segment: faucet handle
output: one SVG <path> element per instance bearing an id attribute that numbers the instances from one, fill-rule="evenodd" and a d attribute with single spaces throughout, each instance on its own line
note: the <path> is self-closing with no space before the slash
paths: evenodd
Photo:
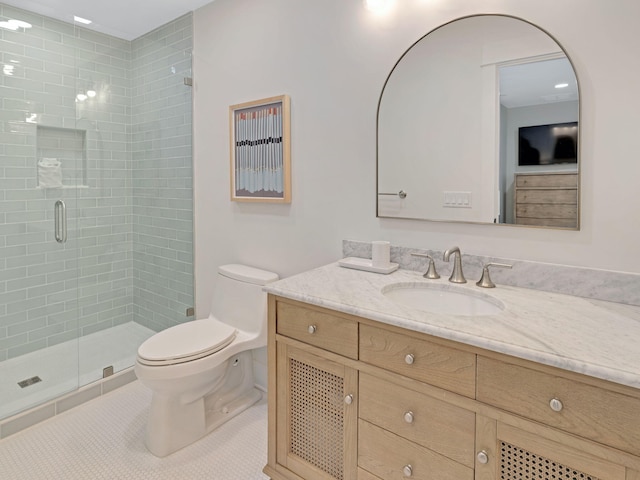
<path id="1" fill-rule="evenodd" d="M 490 277 L 489 271 L 489 267 L 492 266 L 511 269 L 512 265 L 508 264 L 498 263 L 493 263 L 491 262 L 484 265 L 482 275 L 480 279 L 476 284 L 477 286 L 485 288 L 494 288 L 496 285 L 492 281 Z"/>
<path id="2" fill-rule="evenodd" d="M 428 258 L 429 260 L 428 270 L 424 273 L 423 277 L 430 279 L 439 279 L 440 275 L 437 273 L 435 265 L 434 260 L 431 256 L 427 254 L 417 253 L 411 253 L 412 256 L 423 257 Z"/>

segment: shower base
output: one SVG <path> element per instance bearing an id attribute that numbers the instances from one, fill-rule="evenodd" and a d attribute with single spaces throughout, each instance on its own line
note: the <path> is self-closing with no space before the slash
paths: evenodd
<path id="1" fill-rule="evenodd" d="M 135 322 L 130 322 L 82 337 L 78 340 L 69 341 L 24 355 L 0 362 L 0 419 L 7 417 L 64 394 L 102 378 L 104 368 L 111 366 L 117 372 L 133 365 L 138 346 L 156 332 Z M 29 386 L 21 387 L 18 383 L 26 380 Z M 37 377 L 41 380 L 31 380 Z"/>

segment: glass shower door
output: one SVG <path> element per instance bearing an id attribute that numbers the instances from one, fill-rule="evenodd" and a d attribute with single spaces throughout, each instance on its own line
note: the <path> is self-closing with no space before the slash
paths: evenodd
<path id="1" fill-rule="evenodd" d="M 80 386 L 133 366 L 139 345 L 155 332 L 191 319 L 187 312 L 193 305 L 193 224 L 191 128 L 191 88 L 185 80 L 191 76 L 192 16 L 188 14 L 130 42 L 88 30 L 79 26 L 75 27 L 77 68 L 75 114 L 75 128 L 84 134 L 86 145 L 84 170 L 78 190 L 78 256 L 80 382 Z"/>
<path id="2" fill-rule="evenodd" d="M 11 146 L 4 144 L 3 166 L 10 163 L 17 166 L 4 168 L 4 211 L 0 231 L 4 240 L 2 251 L 2 282 L 4 289 L 2 295 L 0 322 L 0 356 L 0 418 L 11 415 L 78 388 L 78 348 L 76 250 L 71 231 L 74 227 L 75 190 L 69 185 L 56 187 L 43 185 L 47 173 L 37 173 L 43 162 L 42 158 L 60 158 L 31 153 L 20 157 L 6 154 Z M 16 121 L 8 136 L 36 138 L 35 125 L 26 125 Z"/>
<path id="3" fill-rule="evenodd" d="M 9 19 L 0 30 L 0 43 L 2 103 L 0 142 L 0 419 L 9 416 L 78 388 L 78 300 L 76 219 L 77 195 L 85 139 L 70 124 L 75 122 L 73 89 L 65 86 L 74 74 L 73 53 L 45 52 L 33 46 L 42 45 L 41 39 L 51 34 L 40 18 L 22 10 L 1 5 L 2 16 Z"/>
<path id="4" fill-rule="evenodd" d="M 153 333 L 193 318 L 193 218 L 191 128 L 191 73 L 192 19 L 190 13 L 130 42 L 0 3 L 0 254 L 0 418 L 10 416 L 133 365 L 138 345 Z"/>
<path id="5" fill-rule="evenodd" d="M 77 243 L 74 238 L 77 185 L 75 148 L 81 149 L 81 139 L 59 122 L 47 117 L 41 109 L 45 82 L 29 81 L 31 59 L 17 53 L 3 52 L 3 59 L 14 68 L 2 76 L 2 84 L 13 98 L 5 98 L 3 104 L 4 129 L 0 149 L 2 181 L 0 224 L 0 262 L 2 266 L 0 284 L 0 419 L 76 389 L 78 385 L 78 348 Z M 18 47 L 29 42 L 32 28 L 1 33 L 3 41 Z"/>
<path id="6" fill-rule="evenodd" d="M 132 366 L 137 349 L 135 332 L 133 328 L 132 285 L 131 178 L 130 127 L 130 42 L 88 30 L 81 25 L 76 24 L 73 31 L 75 52 L 74 130 L 84 138 L 84 146 L 77 176 L 78 180 L 77 239 L 78 243 L 79 347 L 79 384 L 83 386 Z"/>

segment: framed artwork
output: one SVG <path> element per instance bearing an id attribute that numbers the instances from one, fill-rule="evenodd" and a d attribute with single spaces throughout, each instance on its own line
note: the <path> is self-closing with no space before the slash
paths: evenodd
<path id="1" fill-rule="evenodd" d="M 283 95 L 230 106 L 230 181 L 232 201 L 281 203 L 291 203 L 290 130 L 290 101 L 288 96 Z"/>

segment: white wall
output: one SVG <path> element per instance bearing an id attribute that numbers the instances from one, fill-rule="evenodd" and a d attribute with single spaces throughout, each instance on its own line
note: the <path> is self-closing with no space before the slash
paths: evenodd
<path id="1" fill-rule="evenodd" d="M 478 40 L 484 32 L 478 22 L 455 22 L 429 34 L 428 40 L 417 42 L 395 68 L 386 85 L 379 112 L 378 157 L 378 185 L 381 192 L 397 192 L 402 189 L 409 192 L 405 200 L 387 196 L 380 198 L 378 213 L 384 216 L 441 220 L 493 221 L 493 202 L 483 202 L 484 197 L 492 198 L 495 189 L 482 180 L 482 120 L 483 116 L 482 45 Z M 470 208 L 452 208 L 443 206 L 444 191 L 465 191 L 471 193 L 472 202 Z M 474 32 L 465 34 L 464 27 Z M 488 210 L 481 207 L 488 203 Z M 425 57 L 433 60 L 425 63 Z"/>
<path id="2" fill-rule="evenodd" d="M 638 86 L 640 37 L 637 32 L 640 4 L 637 0 L 618 0 L 613 8 L 609 0 L 540 0 L 533 2 L 506 0 L 402 0 L 394 14 L 380 19 L 364 9 L 362 0 L 218 0 L 194 13 L 194 46 L 195 106 L 194 110 L 196 249 L 196 309 L 207 311 L 216 265 L 228 262 L 246 262 L 287 276 L 340 258 L 342 238 L 361 240 L 386 239 L 397 245 L 441 250 L 458 244 L 463 252 L 640 273 L 640 257 L 636 247 L 640 229 L 640 204 L 634 196 L 640 176 L 640 162 L 635 156 L 639 125 L 640 93 Z M 502 13 L 521 17 L 545 29 L 566 49 L 576 68 L 582 102 L 582 229 L 578 232 L 503 226 L 456 224 L 375 218 L 375 168 L 376 108 L 382 85 L 395 62 L 410 44 L 437 26 L 458 17 L 477 13 Z M 228 105 L 286 93 L 292 97 L 292 123 L 293 200 L 291 205 L 243 204 L 229 201 L 229 146 Z"/>

